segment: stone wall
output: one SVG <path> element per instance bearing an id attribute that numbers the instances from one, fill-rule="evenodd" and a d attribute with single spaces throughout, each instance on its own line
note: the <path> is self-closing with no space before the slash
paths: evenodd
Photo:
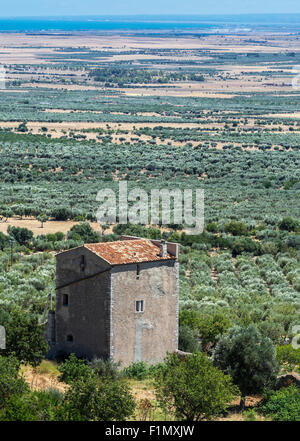
<path id="1" fill-rule="evenodd" d="M 277 379 L 275 388 L 278 390 L 284 387 L 290 387 L 288 386 L 294 385 L 298 387 L 300 387 L 300 377 L 298 374 L 292 373 L 290 374 L 286 374 L 279 377 Z"/>
<path id="2" fill-rule="evenodd" d="M 110 335 L 110 278 L 109 265 L 84 247 L 80 247 L 57 256 L 57 282 L 56 305 L 56 351 L 61 351 L 65 353 L 70 353 L 74 352 L 77 356 L 84 356 L 90 358 L 95 357 L 109 357 Z M 64 295 L 68 295 L 68 305 L 64 305 Z M 71 335 L 74 341 L 67 341 Z M 84 269 L 82 263 L 84 255 Z"/>
<path id="3" fill-rule="evenodd" d="M 123 367 L 135 361 L 144 361 L 150 363 L 156 363 L 163 360 L 167 352 L 173 352 L 177 350 L 178 344 L 178 265 L 176 261 L 162 261 L 158 262 L 150 262 L 139 264 L 139 274 L 137 274 L 137 264 L 117 266 L 112 269 L 111 290 L 112 296 L 111 327 L 111 353 L 114 359 L 122 362 Z M 139 300 L 144 300 L 144 312 L 135 312 L 135 303 Z"/>

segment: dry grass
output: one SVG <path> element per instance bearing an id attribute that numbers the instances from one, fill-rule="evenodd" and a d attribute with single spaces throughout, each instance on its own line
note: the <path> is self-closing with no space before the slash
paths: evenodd
<path id="1" fill-rule="evenodd" d="M 34 236 L 50 234 L 54 234 L 58 232 L 61 232 L 65 234 L 75 225 L 79 224 L 82 222 L 68 221 L 60 221 L 50 220 L 44 223 L 44 227 L 41 229 L 41 222 L 31 217 L 26 217 L 22 219 L 16 217 L 12 217 L 14 218 L 9 218 L 7 222 L 0 222 L 0 232 L 7 234 L 7 229 L 9 225 L 17 227 L 26 228 L 30 230 L 34 233 Z M 88 222 L 94 231 L 96 231 L 102 234 L 102 229 L 100 224 L 96 222 Z M 114 223 L 105 230 L 104 235 L 113 234 Z M 160 227 L 156 225 L 153 227 L 159 228 L 161 232 L 169 232 L 174 230 L 164 227 Z M 148 225 L 144 225 L 149 228 L 154 225 L 147 224 Z"/>
<path id="2" fill-rule="evenodd" d="M 43 360 L 41 364 L 37 368 L 33 368 L 29 366 L 21 366 L 21 372 L 32 390 L 46 390 L 50 388 L 54 388 L 62 392 L 64 392 L 68 389 L 68 385 L 59 381 L 58 379 L 59 373 L 56 363 L 48 360 Z"/>
<path id="3" fill-rule="evenodd" d="M 7 233 L 7 229 L 9 225 L 17 227 L 26 228 L 32 231 L 36 237 L 38 235 L 53 234 L 59 232 L 66 234 L 73 226 L 81 222 L 67 221 L 57 221 L 51 220 L 44 223 L 44 227 L 41 229 L 41 222 L 40 222 L 33 218 L 23 218 L 22 220 L 16 217 L 13 218 L 9 218 L 7 222 L 0 222 L 0 232 Z M 101 232 L 101 228 L 100 224 L 94 222 L 90 223 L 92 228 L 96 231 Z M 111 229 L 106 230 L 106 234 L 112 233 L 112 226 Z"/>

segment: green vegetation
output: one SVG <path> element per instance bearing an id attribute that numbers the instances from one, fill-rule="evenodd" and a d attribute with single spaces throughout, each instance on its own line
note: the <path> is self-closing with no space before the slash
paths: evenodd
<path id="1" fill-rule="evenodd" d="M 281 365 L 282 366 L 292 371 L 298 366 L 300 366 L 300 348 L 296 349 L 291 346 L 293 345 L 286 345 L 282 346 L 277 346 L 276 353 L 277 351 L 277 359 Z"/>
<path id="2" fill-rule="evenodd" d="M 241 408 L 244 408 L 246 395 L 255 394 L 265 391 L 263 389 L 270 389 L 274 386 L 279 369 L 276 358 L 276 353 L 275 348 L 270 339 L 262 336 L 252 324 L 246 328 L 236 327 L 231 329 L 228 336 L 221 337 L 217 343 L 213 358 L 215 365 L 219 367 L 232 377 L 233 382 L 238 386 L 241 392 Z"/>
<path id="3" fill-rule="evenodd" d="M 270 393 L 265 396 L 260 411 L 267 416 L 271 416 L 273 420 L 278 421 L 300 421 L 300 408 L 299 404 L 300 400 L 300 389 L 294 386 L 290 386 L 279 391 Z"/>
<path id="4" fill-rule="evenodd" d="M 0 321 L 5 328 L 6 332 L 6 349 L 0 352 L 8 356 L 12 354 L 21 363 L 28 363 L 34 366 L 38 365 L 46 355 L 49 349 L 48 345 L 45 340 L 44 333 L 45 327 L 40 325 L 37 317 L 19 308 L 9 308 L 5 307 L 0 312 Z"/>
<path id="5" fill-rule="evenodd" d="M 71 354 L 67 360 L 59 366 L 59 370 L 61 374 L 59 380 L 64 382 L 70 384 L 77 381 L 77 380 L 84 379 L 89 376 L 93 375 L 93 370 L 87 365 L 85 361 L 77 358 L 75 354 Z"/>
<path id="6" fill-rule="evenodd" d="M 164 369 L 161 370 L 157 376 L 155 385 L 158 399 L 162 406 L 175 413 L 175 417 L 180 420 L 197 421 L 211 419 L 221 414 L 226 408 L 228 403 L 239 393 L 237 388 L 232 385 L 230 377 L 226 375 L 221 371 L 213 366 L 212 362 L 203 353 L 195 353 L 182 360 L 175 354 L 169 354 L 165 361 Z"/>
<path id="7" fill-rule="evenodd" d="M 58 412 L 58 416 L 64 421 L 123 421 L 134 413 L 135 403 L 130 391 L 126 383 L 108 380 L 99 381 L 95 376 L 89 376 L 84 379 L 78 379 L 76 382 L 72 382 L 71 387 L 66 394 L 61 408 Z"/>
<path id="8" fill-rule="evenodd" d="M 133 414 L 135 407 L 135 402 L 125 381 L 117 381 L 107 377 L 100 380 L 91 369 L 83 376 L 77 375 L 70 379 L 70 386 L 64 394 L 54 388 L 41 391 L 31 391 L 29 387 L 19 373 L 20 366 L 15 358 L 7 356 L 0 356 L 0 421 L 103 421 L 124 420 Z M 81 366 L 80 360 L 72 359 L 72 367 Z"/>
<path id="9" fill-rule="evenodd" d="M 29 388 L 22 377 L 19 374 L 20 363 L 14 358 L 10 356 L 0 356 L 0 412 L 5 406 L 8 399 L 12 396 L 17 395 L 21 395 L 29 390 Z"/>
<path id="10" fill-rule="evenodd" d="M 188 80 L 195 81 L 204 81 L 204 77 L 202 75 L 181 73 L 172 71 L 156 71 L 144 69 L 142 70 L 131 68 L 111 67 L 113 68 L 99 68 L 94 70 L 89 74 L 95 81 L 105 83 L 105 87 L 111 87 L 116 84 L 119 88 L 129 84 L 148 84 L 155 83 L 164 84 L 177 81 L 184 81 Z"/>

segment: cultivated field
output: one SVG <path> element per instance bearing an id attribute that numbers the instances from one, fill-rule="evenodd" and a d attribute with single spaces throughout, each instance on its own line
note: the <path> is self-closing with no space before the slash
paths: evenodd
<path id="1" fill-rule="evenodd" d="M 26 320 L 44 323 L 49 307 L 49 292 L 55 297 L 55 253 L 91 242 L 118 240 L 122 234 L 180 242 L 180 286 L 179 349 L 189 352 L 201 351 L 211 357 L 220 338 L 226 336 L 236 326 L 243 328 L 254 325 L 261 338 L 266 340 L 280 366 L 280 373 L 299 373 L 299 350 L 292 350 L 293 328 L 299 324 L 300 290 L 300 226 L 299 222 L 300 194 L 300 90 L 295 79 L 300 61 L 299 32 L 270 26 L 197 33 L 122 32 L 117 33 L 29 34 L 0 33 L 0 53 L 6 76 L 5 88 L 0 91 L 0 309 L 6 318 L 21 311 Z M 97 220 L 97 193 L 106 187 L 118 192 L 119 181 L 126 181 L 129 190 L 144 189 L 149 195 L 152 189 L 205 189 L 205 222 L 203 234 L 187 235 L 185 219 L 179 225 L 171 218 L 170 224 L 148 225 L 98 225 Z M 175 415 L 163 413 L 155 401 L 154 387 L 150 379 L 139 380 L 133 376 L 129 382 L 138 407 L 134 418 L 172 419 Z M 38 367 L 23 366 L 24 375 L 32 390 L 56 389 L 64 394 L 70 386 L 58 381 L 58 365 L 44 360 Z M 236 400 L 232 402 L 226 415 L 217 417 L 225 420 L 280 419 L 277 413 L 263 414 L 257 406 L 263 395 L 261 388 L 257 394 L 249 393 L 246 403 L 250 413 L 239 413 Z"/>

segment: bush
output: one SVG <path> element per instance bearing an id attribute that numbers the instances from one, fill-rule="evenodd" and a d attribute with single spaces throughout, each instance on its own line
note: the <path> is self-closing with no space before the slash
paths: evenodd
<path id="1" fill-rule="evenodd" d="M 139 361 L 131 364 L 123 370 L 124 375 L 129 378 L 133 378 L 138 380 L 142 380 L 146 379 L 149 375 L 149 370 L 147 364 L 143 361 Z"/>
<path id="2" fill-rule="evenodd" d="M 58 207 L 54 209 L 51 214 L 57 220 L 61 221 L 65 221 L 72 217 L 72 212 L 64 207 Z"/>
<path id="3" fill-rule="evenodd" d="M 262 392 L 265 388 L 271 388 L 275 383 L 279 369 L 278 363 L 276 359 L 276 352 L 275 347 L 270 339 L 262 336 L 258 330 L 252 325 L 245 327 L 233 327 L 226 336 L 222 336 L 217 343 L 213 356 L 214 364 L 232 377 L 234 383 L 239 386 L 241 393 L 241 407 L 244 407 L 245 397 L 250 394 L 254 394 Z"/>
<path id="4" fill-rule="evenodd" d="M 278 344 L 282 341 L 282 337 L 285 333 L 284 328 L 280 323 L 278 323 L 271 321 L 262 321 L 257 324 L 257 326 L 263 337 L 267 337 L 271 339 L 274 344 Z"/>
<path id="5" fill-rule="evenodd" d="M 279 224 L 279 228 L 280 230 L 291 231 L 295 231 L 298 225 L 298 222 L 294 219 L 290 217 L 284 217 Z"/>
<path id="6" fill-rule="evenodd" d="M 224 226 L 224 231 L 233 235 L 234 236 L 244 236 L 248 234 L 247 231 L 246 225 L 242 222 L 234 221 L 232 221 L 230 222 Z"/>
<path id="7" fill-rule="evenodd" d="M 85 243 L 96 243 L 101 241 L 101 237 L 100 234 L 92 229 L 89 223 L 81 223 L 77 225 L 74 225 L 69 231 L 67 236 L 68 240 L 73 240 L 82 241 Z"/>
<path id="8" fill-rule="evenodd" d="M 87 364 L 85 360 L 79 359 L 74 355 L 76 354 L 71 354 L 66 361 L 59 365 L 58 369 L 61 374 L 59 377 L 59 380 L 68 384 L 72 384 L 75 381 L 77 381 L 83 378 L 86 378 L 94 375 L 94 370 Z"/>
<path id="9" fill-rule="evenodd" d="M 201 322 L 199 314 L 197 311 L 189 309 L 182 309 L 179 313 L 179 324 L 182 326 L 186 326 L 194 330 L 198 328 Z"/>
<path id="10" fill-rule="evenodd" d="M 37 371 L 39 374 L 56 375 L 59 373 L 58 368 L 57 370 L 57 365 L 55 362 L 48 360 L 43 360 L 41 364 L 37 367 Z"/>
<path id="11" fill-rule="evenodd" d="M 287 388 L 284 388 L 279 391 L 268 393 L 264 398 L 262 402 L 261 411 L 264 415 L 271 416 L 273 420 L 278 421 L 300 421 L 300 389 L 293 385 Z"/>
<path id="12" fill-rule="evenodd" d="M 7 349 L 3 351 L 6 355 L 14 355 L 21 363 L 28 363 L 34 366 L 39 365 L 49 349 L 49 347 L 43 335 L 43 327 L 38 323 L 38 319 L 34 315 L 18 309 L 13 309 L 9 313 L 2 323 L 5 327 L 6 331 L 6 345 Z"/>
<path id="13" fill-rule="evenodd" d="M 165 366 L 156 377 L 155 385 L 157 398 L 161 406 L 165 409 L 175 414 L 176 419 L 191 421 L 208 420 L 219 415 L 226 409 L 227 405 L 239 392 L 237 388 L 231 383 L 231 378 L 215 367 L 205 354 L 199 352 L 185 357 L 182 361 L 177 354 L 169 354 L 165 360 Z"/>
<path id="14" fill-rule="evenodd" d="M 0 409 L 6 406 L 7 402 L 11 396 L 20 396 L 25 393 L 29 391 L 29 388 L 23 377 L 19 376 L 19 371 L 20 365 L 17 359 L 11 356 L 4 357 L 0 355 Z"/>
<path id="15" fill-rule="evenodd" d="M 120 362 L 117 363 L 112 360 L 108 359 L 109 360 L 98 359 L 100 358 L 95 358 L 90 362 L 87 364 L 92 368 L 96 375 L 100 377 L 107 377 L 112 379 L 116 379 L 120 377 L 119 366 L 120 368 Z"/>
<path id="16" fill-rule="evenodd" d="M 197 331 L 193 329 L 186 325 L 180 325 L 179 328 L 179 340 L 178 344 L 179 350 L 186 352 L 196 352 L 200 350 L 201 350 L 201 345 L 197 338 L 196 339 Z"/>
<path id="17" fill-rule="evenodd" d="M 290 235 L 286 238 L 285 242 L 287 246 L 293 248 L 297 250 L 300 250 L 300 235 Z"/>
<path id="18" fill-rule="evenodd" d="M 232 245 L 232 251 L 233 257 L 243 253 L 243 252 L 247 252 L 257 254 L 260 252 L 260 244 L 257 242 L 248 237 L 246 237 L 236 238 Z"/>
<path id="19" fill-rule="evenodd" d="M 3 250 L 3 249 L 9 246 L 9 237 L 1 232 L 0 233 L 0 250 L 4 251 Z"/>
<path id="20" fill-rule="evenodd" d="M 179 319 L 180 326 L 179 331 L 179 349 L 188 352 L 194 352 L 201 349 L 202 344 L 202 349 L 206 351 L 212 346 L 215 345 L 220 335 L 224 334 L 231 325 L 229 320 L 223 313 L 216 313 L 212 315 L 204 314 L 200 314 L 193 310 L 184 309 L 180 312 Z M 201 345 L 200 345 L 199 341 L 201 338 Z"/>
<path id="21" fill-rule="evenodd" d="M 217 233 L 219 230 L 218 225 L 214 222 L 210 222 L 212 223 L 208 223 L 206 227 L 206 230 L 211 233 Z"/>
<path id="22" fill-rule="evenodd" d="M 130 390 L 126 383 L 108 379 L 101 381 L 95 376 L 89 376 L 85 378 L 79 378 L 76 382 L 72 382 L 70 388 L 66 393 L 63 405 L 59 409 L 57 413 L 57 420 L 64 421 L 124 421 L 132 415 L 135 409 L 135 402 Z"/>
<path id="23" fill-rule="evenodd" d="M 200 335 L 203 349 L 208 349 L 210 345 L 214 346 L 217 342 L 219 337 L 227 332 L 231 325 L 230 321 L 223 313 L 217 313 L 211 316 L 203 316 L 198 331 Z"/>
<path id="24" fill-rule="evenodd" d="M 48 389 L 50 390 L 29 392 L 22 395 L 15 395 L 11 396 L 6 405 L 4 410 L 0 416 L 0 420 L 5 421 L 51 421 L 56 419 L 55 417 L 57 408 L 62 402 L 63 398 L 63 394 L 57 390 L 53 389 Z"/>
<path id="25" fill-rule="evenodd" d="M 122 371 L 122 375 L 132 379 L 143 380 L 148 378 L 152 378 L 154 377 L 163 369 L 164 365 L 163 363 L 159 363 L 151 365 L 146 364 L 144 361 L 138 361 L 140 362 L 135 362 L 130 365 Z"/>
<path id="26" fill-rule="evenodd" d="M 243 412 L 243 416 L 245 421 L 256 421 L 256 413 L 254 409 L 250 409 L 248 410 Z"/>
<path id="27" fill-rule="evenodd" d="M 284 345 L 280 346 L 277 346 L 276 351 L 277 355 L 277 359 L 281 365 L 288 364 L 290 368 L 294 368 L 295 366 L 300 365 L 300 349 L 295 349 L 290 345 Z"/>
<path id="28" fill-rule="evenodd" d="M 21 245 L 25 245 L 29 243 L 32 239 L 33 237 L 33 233 L 32 231 L 25 228 L 9 226 L 8 227 L 7 231 L 10 236 L 11 236 Z"/>

